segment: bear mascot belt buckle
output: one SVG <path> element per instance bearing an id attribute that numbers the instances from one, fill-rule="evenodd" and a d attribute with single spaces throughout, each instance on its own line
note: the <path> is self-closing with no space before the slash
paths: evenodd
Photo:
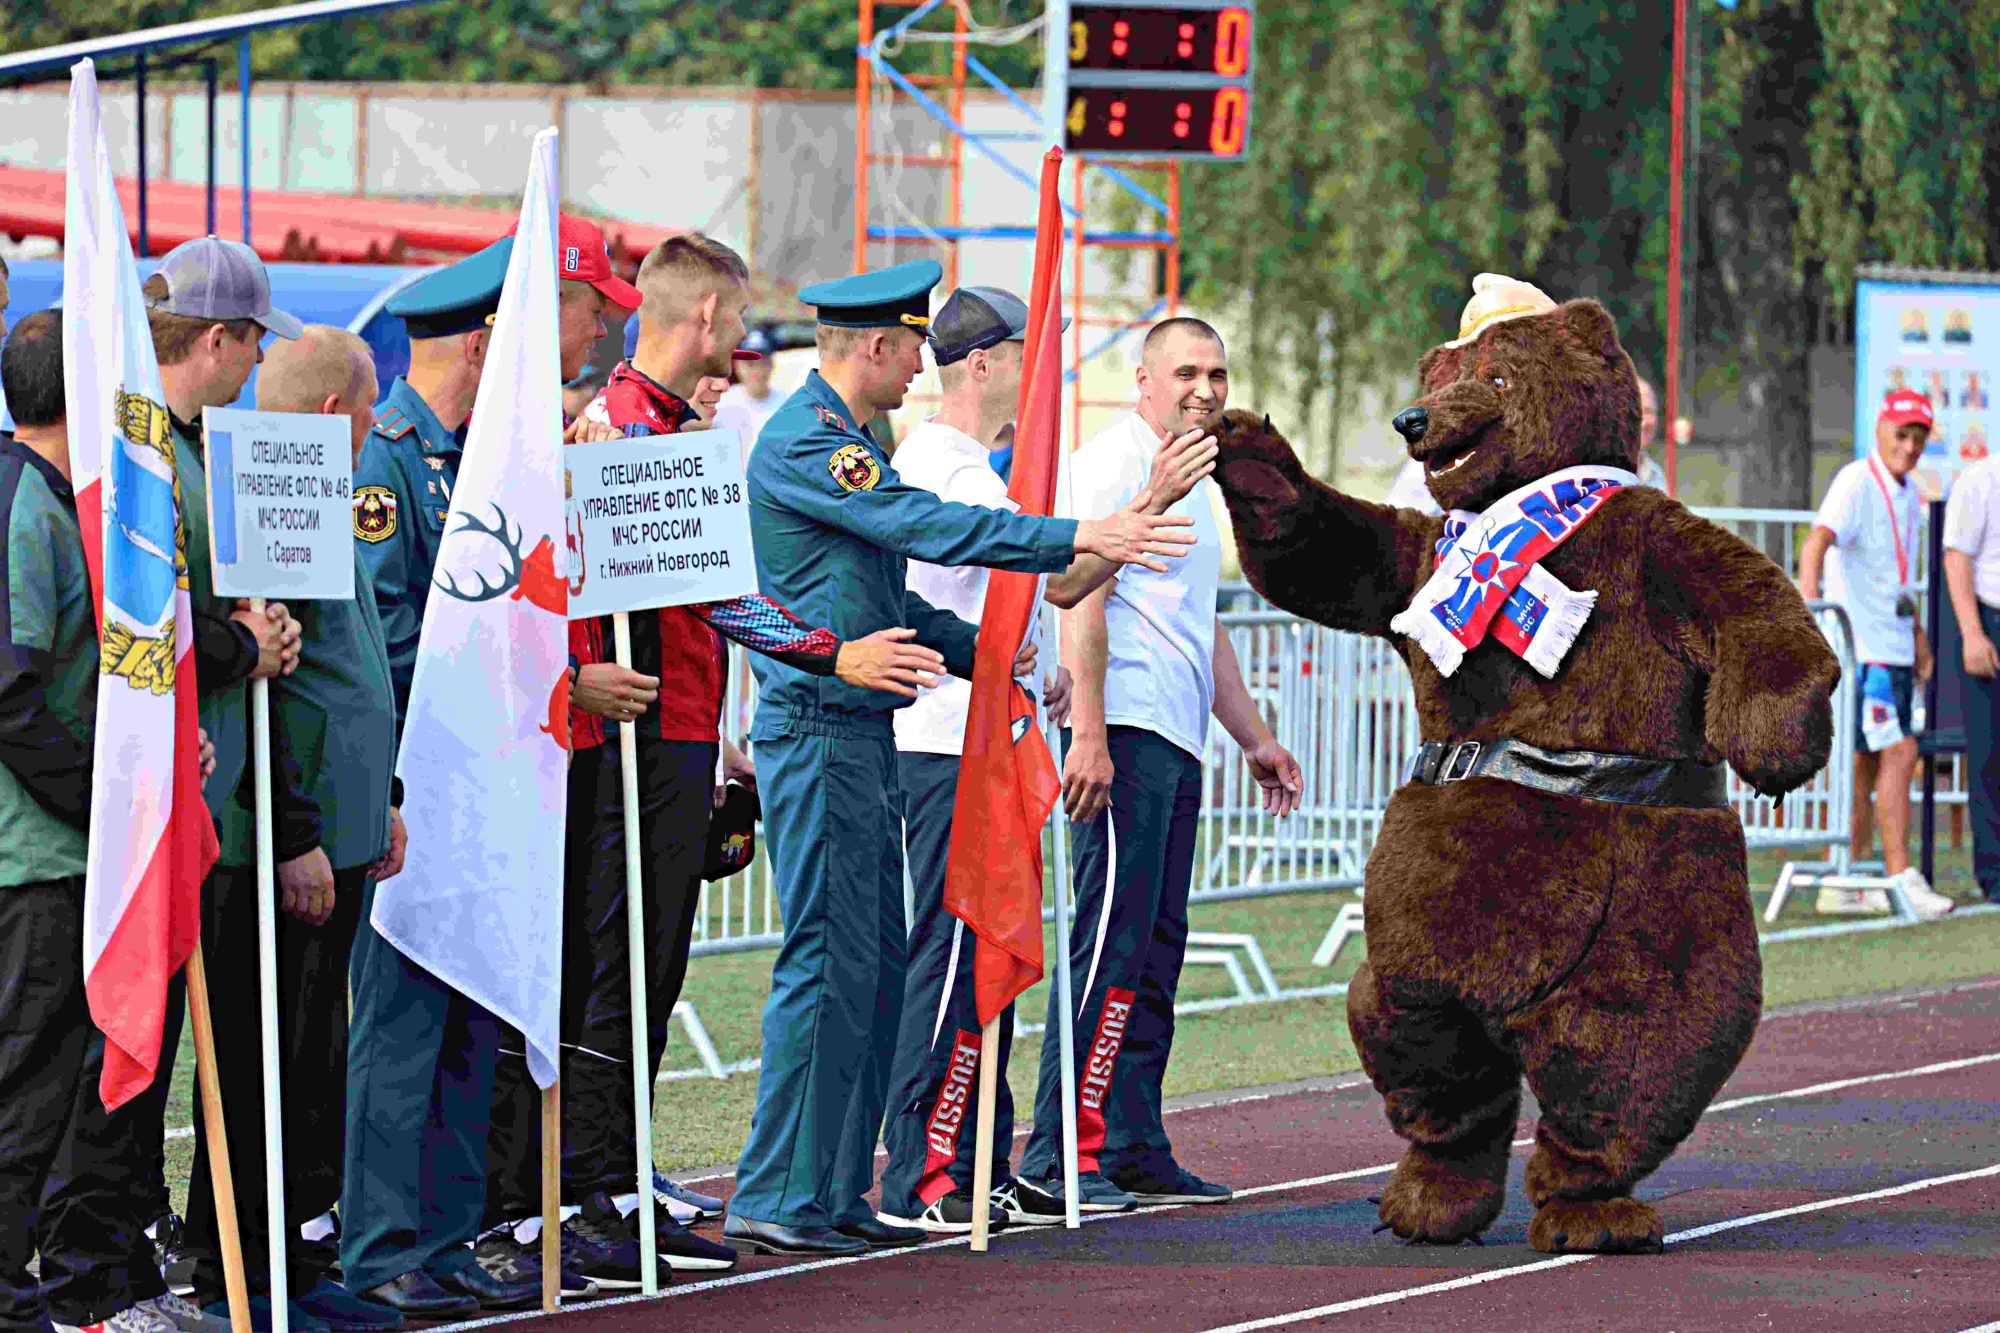
<path id="1" fill-rule="evenodd" d="M 1475 741 L 1461 742 L 1452 749 L 1441 768 L 1436 781 L 1439 786 L 1466 779 L 1474 774 L 1483 748 L 1482 743 Z M 1460 763 L 1461 755 L 1465 758 L 1462 767 Z"/>

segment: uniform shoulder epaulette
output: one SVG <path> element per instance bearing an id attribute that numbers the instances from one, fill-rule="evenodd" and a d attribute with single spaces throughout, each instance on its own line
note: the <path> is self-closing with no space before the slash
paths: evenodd
<path id="1" fill-rule="evenodd" d="M 388 440 L 399 439 L 415 430 L 414 424 L 397 408 L 392 407 L 379 415 L 373 430 Z"/>

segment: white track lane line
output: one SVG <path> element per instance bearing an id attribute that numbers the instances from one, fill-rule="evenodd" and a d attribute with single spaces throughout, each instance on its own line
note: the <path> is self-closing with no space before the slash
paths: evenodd
<path id="1" fill-rule="evenodd" d="M 1711 1113 L 1774 1101 L 1836 1091 L 1878 1082 L 1952 1071 L 2000 1061 L 2000 1051 L 1977 1056 L 1936 1063 L 1907 1070 L 1876 1074 L 1833 1081 L 1787 1091 L 1746 1096 L 1710 1104 L 1707 1113 Z"/>
<path id="2" fill-rule="evenodd" d="M 2000 1333 L 2000 1321 L 1981 1325 L 1977 1327 L 1960 1331 L 1962 1333 Z"/>
<path id="3" fill-rule="evenodd" d="M 1358 1310 L 1398 1303 L 1418 1297 L 1464 1289 L 1519 1276 L 1548 1271 L 1590 1261 L 1597 1255 L 1576 1254 L 1358 1298 L 1297 1312 L 1212 1328 L 1204 1333 L 1245 1333 L 1286 1326 Z M 1983 1168 L 1910 1182 L 1902 1185 L 1729 1219 L 1665 1236 L 1665 1243 L 1670 1245 L 1788 1217 L 1892 1197 L 1981 1178 L 2000 1176 L 2000 1163 Z M 1986 1330 L 2000 1329 L 2000 1325 L 1986 1325 Z"/>
<path id="4" fill-rule="evenodd" d="M 904 1254 L 969 1245 L 969 1236 L 957 1236 L 900 1249 L 875 1251 L 861 1255 L 803 1263 L 669 1287 L 655 1297 L 635 1295 L 573 1303 L 565 1313 L 587 1308 L 594 1309 L 643 1301 L 667 1299 L 888 1258 Z M 1765 1094 L 1711 1105 L 1707 1112 L 1782 1098 L 1815 1095 L 1860 1084 L 1941 1072 L 1999 1060 L 2000 1052 L 1965 1059 L 1809 1086 L 1787 1092 Z M 1593 1255 L 1568 1255 L 1532 1264 L 1475 1275 L 1401 1293 L 1389 1293 L 1384 1299 L 1364 1298 L 1366 1304 L 1476 1285 L 1521 1273 L 1547 1270 L 1589 1260 Z M 1235 1190 L 1235 1199 L 1304 1189 L 1392 1172 L 1396 1164 L 1391 1163 Z M 1842 1200 L 1807 1205 L 1777 1214 L 1767 1214 L 1666 1237 L 1670 1242 L 1799 1211 L 1811 1211 L 1928 1186 L 1920 1184 Z M 445 1327 L 445 1333 L 504 1325 L 545 1316 L 540 1310 L 490 1316 Z M 1128 1213 L 1086 1215 L 1081 1219 L 1086 1225 L 1175 1210 L 1196 1205 L 1167 1204 L 1141 1208 Z M 1253 1093 L 1237 1098 L 1177 1109 L 1190 1110 L 1268 1100 L 1284 1094 Z M 1020 1226 L 993 1233 L 994 1242 L 1037 1234 L 1046 1228 Z M 1967 1175 L 1944 1178 L 1935 1183 L 2000 1173 L 2000 1165 Z M 1531 1139 L 1515 1141 L 1514 1147 L 1533 1145 Z M 1358 1086 L 1358 1082 L 1335 1084 L 1336 1089 Z M 1237 1327 L 1264 1327 L 1272 1325 L 1258 1324 Z M 1317 1312 L 1296 1317 L 1317 1317 Z"/>

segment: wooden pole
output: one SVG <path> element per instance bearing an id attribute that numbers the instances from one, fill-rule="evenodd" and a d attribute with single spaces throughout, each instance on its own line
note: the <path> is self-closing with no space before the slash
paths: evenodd
<path id="1" fill-rule="evenodd" d="M 973 1183 L 971 1249 L 976 1252 L 986 1252 L 989 1247 L 989 1217 L 992 1186 L 992 1164 L 997 1098 L 1000 1028 L 1004 1011 L 985 1024 L 982 1033 L 975 1144 L 975 1157 Z"/>
<path id="2" fill-rule="evenodd" d="M 247 1284 L 217 1068 L 209 1000 L 202 947 L 198 938 L 184 969 L 196 1057 L 197 1081 L 203 1109 L 202 1129 L 208 1144 L 212 1189 L 217 1215 L 229 1316 L 233 1333 L 252 1333 Z"/>
<path id="3" fill-rule="evenodd" d="M 658 1295 L 657 1246 L 654 1211 L 651 1091 L 646 965 L 648 950 L 643 904 L 635 721 L 620 722 L 621 760 L 627 894 L 628 964 L 632 1018 L 631 1070 L 633 1080 L 638 1208 L 635 1217 L 641 1255 L 642 1293 L 647 1296 Z M 629 613 L 613 614 L 616 662 L 630 669 L 632 658 Z"/>
<path id="4" fill-rule="evenodd" d="M 543 1284 L 542 1289 L 542 1307 L 545 1312 L 555 1313 L 559 1306 L 561 1281 L 560 1196 L 561 1143 L 560 1138 L 560 1082 L 543 1089 L 541 1103 L 542 1236 L 541 1243 Z"/>

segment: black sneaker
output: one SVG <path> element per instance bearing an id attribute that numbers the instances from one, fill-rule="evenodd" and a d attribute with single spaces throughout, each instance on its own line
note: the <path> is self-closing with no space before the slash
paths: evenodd
<path id="1" fill-rule="evenodd" d="M 930 1204 L 914 1218 L 904 1218 L 884 1213 L 879 1214 L 880 1220 L 893 1226 L 918 1229 L 939 1234 L 962 1234 L 971 1232 L 973 1219 L 971 1190 L 955 1190 Z M 995 1200 L 989 1204 L 988 1220 L 990 1229 L 1004 1229 L 1009 1218 Z"/>
<path id="2" fill-rule="evenodd" d="M 501 1282 L 514 1283 L 528 1281 L 540 1283 L 543 1271 L 540 1240 L 525 1244 L 517 1240 L 511 1226 L 501 1226 L 479 1238 L 474 1249 L 474 1260 L 488 1275 Z M 588 1299 L 599 1292 L 595 1281 L 568 1270 L 565 1254 L 565 1268 L 561 1276 L 561 1298 L 571 1300 Z"/>
<path id="3" fill-rule="evenodd" d="M 193 1292 L 195 1260 L 185 1252 L 184 1223 L 177 1214 L 170 1212 L 157 1219 L 146 1231 L 152 1242 L 157 1264 L 169 1290 L 177 1295 L 186 1296 Z"/>
<path id="4" fill-rule="evenodd" d="M 597 1193 L 586 1199 L 579 1213 L 564 1223 L 565 1265 L 605 1290 L 630 1290 L 642 1287 L 639 1247 L 631 1229 L 605 1194 Z M 569 1256 L 573 1245 L 576 1255 L 574 1260 Z"/>
<path id="5" fill-rule="evenodd" d="M 1022 1187 L 1019 1181 L 1011 1178 L 994 1187 L 990 1197 L 994 1207 L 1004 1213 L 1010 1223 L 1034 1226 L 1061 1225 L 1066 1221 L 1063 1201 L 1036 1190 Z"/>
<path id="6" fill-rule="evenodd" d="M 1177 1164 L 1170 1176 L 1141 1169 L 1128 1169 L 1112 1173 L 1110 1181 L 1143 1205 L 1195 1205 L 1228 1203 L 1234 1197 L 1230 1187 L 1206 1181 Z"/>
<path id="7" fill-rule="evenodd" d="M 1079 1173 L 1079 1212 L 1092 1214 L 1129 1212 L 1138 1206 L 1138 1200 L 1115 1185 L 1099 1172 L 1089 1171 Z M 1064 1181 L 1061 1173 L 1035 1182 L 1017 1177 L 1016 1182 L 1023 1191 L 1040 1195 L 1061 1214 L 1064 1200 Z"/>
<path id="8" fill-rule="evenodd" d="M 657 1261 L 677 1271 L 719 1271 L 735 1268 L 739 1256 L 733 1248 L 697 1235 L 673 1217 L 666 1207 L 656 1206 L 654 1216 Z M 626 1220 L 636 1236 L 637 1212 Z"/>

